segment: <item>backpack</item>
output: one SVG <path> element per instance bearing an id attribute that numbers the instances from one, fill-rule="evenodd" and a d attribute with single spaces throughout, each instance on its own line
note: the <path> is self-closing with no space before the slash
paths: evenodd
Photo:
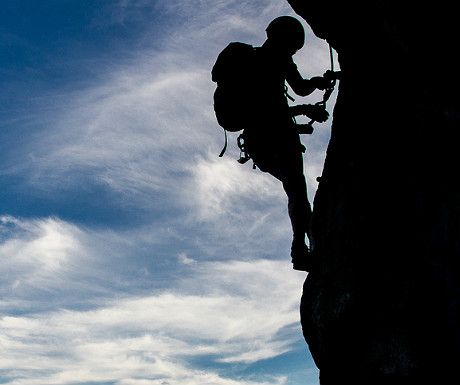
<path id="1" fill-rule="evenodd" d="M 244 129 L 247 123 L 247 119 L 250 113 L 249 93 L 247 89 L 250 83 L 254 67 L 254 54 L 255 50 L 252 45 L 239 42 L 232 42 L 219 54 L 215 64 L 212 69 L 212 81 L 217 83 L 217 87 L 214 95 L 214 109 L 217 120 L 220 126 L 224 129 L 225 137 L 225 144 L 219 156 L 222 157 L 226 150 L 227 146 L 227 131 L 236 132 Z"/>

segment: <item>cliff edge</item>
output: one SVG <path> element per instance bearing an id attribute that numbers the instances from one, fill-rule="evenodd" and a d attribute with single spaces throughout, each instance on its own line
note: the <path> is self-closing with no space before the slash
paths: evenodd
<path id="1" fill-rule="evenodd" d="M 308 22 L 317 36 L 328 41 L 337 52 L 342 72 L 337 101 L 333 115 L 332 132 L 322 177 L 314 202 L 313 223 L 314 250 L 317 266 L 307 277 L 302 298 L 301 315 L 304 335 L 320 373 L 321 385 L 350 384 L 423 384 L 460 383 L 460 375 L 456 369 L 460 359 L 459 303 L 460 297 L 460 185 L 458 179 L 460 123 L 459 82 L 455 67 L 457 35 L 455 2 L 444 0 L 435 3 L 408 1 L 330 1 L 288 0 L 295 11 Z"/>

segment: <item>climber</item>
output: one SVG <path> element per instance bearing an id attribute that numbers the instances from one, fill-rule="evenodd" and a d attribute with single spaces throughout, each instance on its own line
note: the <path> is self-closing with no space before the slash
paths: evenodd
<path id="1" fill-rule="evenodd" d="M 307 234 L 311 248 L 311 234 L 310 230 L 311 208 L 308 198 L 306 180 L 304 174 L 302 153 L 306 150 L 300 141 L 299 133 L 312 134 L 313 128 L 307 125 L 296 125 L 294 117 L 298 115 L 305 115 L 319 122 L 327 121 L 329 115 L 324 106 L 312 105 L 299 105 L 290 107 L 287 100 L 286 81 L 293 91 L 300 96 L 307 96 L 316 89 L 325 90 L 330 84 L 330 80 L 323 77 L 314 77 L 306 80 L 300 74 L 292 57 L 305 44 L 305 31 L 299 20 L 290 16 L 282 16 L 273 20 L 266 29 L 267 39 L 261 47 L 255 48 L 255 69 L 250 92 L 251 102 L 251 116 L 242 136 L 245 151 L 253 160 L 255 165 L 263 172 L 267 172 L 281 181 L 288 198 L 288 212 L 292 226 L 293 234 L 291 253 L 293 268 L 297 270 L 308 271 L 311 260 L 311 254 L 305 238 Z"/>

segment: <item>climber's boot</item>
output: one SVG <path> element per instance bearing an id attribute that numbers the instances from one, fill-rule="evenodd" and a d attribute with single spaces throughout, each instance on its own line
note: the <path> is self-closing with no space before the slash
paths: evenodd
<path id="1" fill-rule="evenodd" d="M 305 242 L 305 239 L 298 236 L 294 236 L 292 243 L 291 250 L 291 255 L 293 267 L 294 270 L 303 271 L 309 271 L 311 267 L 312 260 L 311 253 L 308 247 Z"/>
<path id="2" fill-rule="evenodd" d="M 310 206 L 304 203 L 299 205 L 298 203 L 290 202 L 288 206 L 288 210 L 293 232 L 293 239 L 291 249 L 291 256 L 294 270 L 308 271 L 308 267 L 311 263 L 311 254 L 309 249 L 305 242 L 305 236 L 308 235 L 310 240 L 310 228 L 309 223 L 311 215 L 311 211 Z"/>

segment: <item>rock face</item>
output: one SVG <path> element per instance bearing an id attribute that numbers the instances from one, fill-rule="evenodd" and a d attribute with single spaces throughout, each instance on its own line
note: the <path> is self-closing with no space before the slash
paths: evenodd
<path id="1" fill-rule="evenodd" d="M 455 2 L 439 0 L 435 3 L 407 0 L 399 1 L 288 0 L 294 10 L 308 22 L 317 36 L 327 40 L 337 51 L 342 73 L 324 170 L 314 203 L 313 228 L 317 266 L 308 276 L 304 286 L 301 310 L 304 335 L 320 372 L 321 385 L 366 384 L 425 384 L 460 383 L 460 375 L 456 367 L 460 362 L 459 302 L 460 298 L 460 185 L 457 168 L 460 164 L 460 127 L 459 80 L 455 69 L 458 37 Z"/>

